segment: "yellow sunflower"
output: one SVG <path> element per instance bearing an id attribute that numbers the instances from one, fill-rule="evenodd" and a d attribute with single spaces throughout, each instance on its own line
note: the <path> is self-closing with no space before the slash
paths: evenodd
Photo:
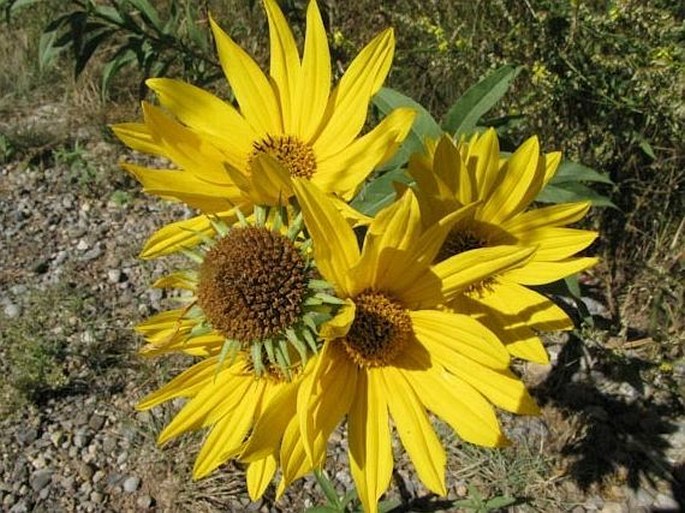
<path id="1" fill-rule="evenodd" d="M 377 512 L 377 501 L 389 485 L 393 465 L 390 417 L 423 483 L 436 494 L 446 494 L 444 479 L 445 452 L 431 425 L 426 409 L 448 422 L 464 440 L 487 446 L 506 444 L 492 405 L 524 415 L 538 411 L 522 382 L 509 371 L 510 354 L 491 332 L 468 316 L 442 311 L 439 306 L 467 287 L 505 269 L 521 265 L 531 258 L 533 249 L 505 246 L 468 251 L 430 266 L 451 227 L 474 208 L 470 205 L 443 218 L 425 231 L 422 227 L 418 203 L 411 189 L 372 220 L 360 252 L 355 234 L 325 194 L 306 181 L 295 179 L 294 188 L 313 242 L 313 256 L 323 277 L 334 286 L 336 295 L 347 302 L 333 319 L 322 327 L 320 334 L 326 341 L 310 373 L 305 376 L 295 397 L 272 402 L 274 409 L 257 422 L 241 458 L 250 463 L 271 455 L 266 448 L 277 446 L 282 437 L 279 455 L 283 476 L 279 492 L 291 481 L 323 462 L 328 436 L 346 415 L 351 471 L 365 511 Z M 276 411 L 297 411 L 297 419 L 277 415 Z"/>
<path id="2" fill-rule="evenodd" d="M 319 10 L 314 0 L 309 3 L 303 53 L 301 59 L 292 33 L 275 0 L 264 0 L 270 31 L 270 74 L 266 76 L 251 57 L 210 19 L 221 64 L 237 102 L 238 108 L 195 86 L 176 80 L 161 78 L 149 79 L 146 83 L 156 94 L 162 108 L 143 102 L 144 122 L 119 124 L 113 127 L 115 134 L 132 149 L 167 158 L 174 164 L 174 169 L 153 169 L 126 163 L 124 167 L 140 181 L 147 192 L 184 202 L 195 208 L 228 220 L 233 220 L 233 206 L 249 210 L 253 204 L 275 205 L 291 194 L 290 177 L 302 177 L 310 180 L 323 190 L 349 200 L 372 170 L 391 156 L 405 137 L 414 119 L 412 109 L 396 109 L 367 134 L 359 136 L 365 123 L 369 100 L 380 88 L 390 68 L 394 50 L 394 36 L 391 28 L 379 33 L 353 60 L 335 88 L 331 90 L 332 73 L 327 38 Z M 149 239 L 140 256 L 148 258 L 199 243 L 201 233 L 211 233 L 211 227 L 204 215 L 165 226 Z"/>
<path id="3" fill-rule="evenodd" d="M 591 205 L 587 202 L 570 203 L 536 208 L 530 207 L 542 188 L 554 175 L 561 159 L 560 152 L 541 154 L 538 139 L 533 137 L 524 142 L 511 156 L 501 158 L 496 132 L 492 128 L 481 135 L 475 135 L 470 140 L 456 143 L 446 134 L 435 144 L 428 144 L 428 155 L 416 155 L 410 160 L 409 171 L 417 183 L 416 192 L 425 226 L 429 226 L 451 212 L 477 201 L 477 206 L 454 226 L 436 257 L 437 262 L 465 251 L 508 244 L 537 249 L 532 259 L 524 265 L 514 269 L 504 270 L 475 283 L 453 298 L 450 306 L 461 313 L 475 316 L 497 334 L 512 355 L 540 363 L 548 363 L 548 355 L 535 331 L 570 330 L 574 324 L 561 309 L 546 297 L 528 287 L 550 283 L 589 268 L 598 262 L 596 258 L 574 256 L 595 241 L 598 233 L 565 227 L 583 218 Z"/>
<path id="4" fill-rule="evenodd" d="M 136 327 L 148 343 L 141 353 L 151 355 L 181 351 L 204 358 L 139 403 L 136 408 L 144 410 L 176 397 L 187 397 L 189 401 L 158 437 L 161 444 L 187 431 L 208 428 L 208 432 L 194 466 L 193 478 L 202 478 L 227 460 L 238 456 L 253 425 L 263 417 L 275 398 L 295 394 L 320 346 L 317 332 L 322 323 L 330 319 L 340 301 L 329 294 L 330 286 L 320 279 L 309 255 L 308 243 L 301 236 L 301 217 L 288 224 L 283 222 L 282 210 L 269 213 L 267 209 L 257 207 L 254 224 L 243 219 L 231 228 L 214 220 L 215 236 L 206 240 L 204 246 L 186 253 L 198 263 L 194 269 L 176 272 L 159 280 L 154 286 L 179 288 L 186 291 L 181 308 L 158 313 Z M 265 457 L 251 463 L 247 470 L 248 491 L 254 500 L 262 494 L 278 467 L 278 456 L 271 450 Z M 295 416 L 293 411 L 275 406 L 277 414 Z"/>

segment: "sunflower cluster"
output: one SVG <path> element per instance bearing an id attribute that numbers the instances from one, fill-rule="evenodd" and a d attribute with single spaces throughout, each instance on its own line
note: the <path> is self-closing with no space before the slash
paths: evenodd
<path id="1" fill-rule="evenodd" d="M 153 286 L 182 289 L 180 308 L 158 313 L 136 327 L 147 343 L 141 351 L 148 356 L 180 351 L 197 357 L 197 362 L 137 405 L 144 410 L 180 396 L 188 401 L 159 436 L 160 444 L 191 430 L 205 430 L 206 435 L 192 474 L 200 479 L 231 458 L 245 463 L 249 495 L 257 500 L 277 476 L 277 496 L 292 482 L 324 464 L 330 434 L 345 422 L 350 467 L 364 510 L 374 512 L 390 481 L 393 465 L 391 432 L 394 428 L 426 488 L 444 496 L 446 453 L 431 424 L 431 414 L 443 419 L 466 442 L 492 447 L 508 444 L 494 409 L 532 415 L 539 410 L 520 379 L 509 369 L 513 358 L 548 363 L 540 332 L 573 328 L 564 311 L 532 286 L 550 283 L 591 267 L 597 260 L 575 255 L 593 242 L 596 233 L 565 227 L 583 218 L 590 204 L 574 203 L 538 208 L 533 202 L 560 164 L 560 153 L 542 154 L 537 138 L 528 139 L 512 155 L 501 154 L 495 130 L 457 140 L 448 135 L 427 142 L 407 163 L 412 185 L 398 188 L 395 201 L 370 218 L 355 211 L 349 203 L 374 170 L 392 157 L 410 131 L 416 113 L 399 107 L 363 135 L 370 99 L 378 92 L 390 69 L 395 43 L 391 28 L 380 33 L 360 51 L 333 89 L 328 41 L 316 2 L 310 0 L 302 54 L 275 0 L 263 0 L 271 32 L 269 76 L 211 19 L 220 61 L 235 98 L 235 105 L 184 82 L 161 78 L 147 80 L 160 105 L 143 103 L 144 122 L 119 124 L 113 130 L 130 148 L 167 159 L 168 169 L 123 164 L 147 192 L 195 207 L 200 215 L 164 226 L 150 237 L 140 256 L 147 259 L 180 251 L 190 259 L 189 267 L 159 279 Z"/>

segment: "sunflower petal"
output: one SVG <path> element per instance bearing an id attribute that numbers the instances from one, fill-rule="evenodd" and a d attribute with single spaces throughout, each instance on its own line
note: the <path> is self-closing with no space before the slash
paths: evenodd
<path id="1" fill-rule="evenodd" d="M 488 330 L 477 321 L 467 316 L 434 310 L 420 310 L 410 312 L 413 328 L 416 336 L 429 352 L 444 361 L 449 359 L 454 355 L 463 355 L 485 366 L 497 369 L 504 370 L 508 368 L 510 361 L 508 352 L 499 340 Z"/>
<path id="2" fill-rule="evenodd" d="M 295 480 L 309 473 L 315 468 L 320 467 L 323 463 L 325 456 L 325 451 L 322 452 L 319 459 L 312 463 L 304 450 L 303 437 L 300 432 L 297 418 L 293 418 L 287 427 L 284 434 L 280 452 L 280 463 L 282 471 L 282 478 L 278 486 L 276 494 L 276 500 L 280 499 L 288 485 Z"/>
<path id="3" fill-rule="evenodd" d="M 534 209 L 520 214 L 502 223 L 503 230 L 518 238 L 522 237 L 529 232 L 541 228 L 561 226 L 567 225 L 578 221 L 584 217 L 591 206 L 591 202 L 577 202 L 555 205 Z"/>
<path id="4" fill-rule="evenodd" d="M 351 287 L 349 271 L 355 264 L 359 258 L 359 251 L 355 234 L 335 206 L 317 187 L 302 179 L 293 179 L 293 187 L 303 212 L 305 223 L 314 243 L 313 249 L 318 268 L 324 277 L 335 285 L 336 289 L 340 291 L 349 291 Z M 347 298 L 351 294 L 344 294 Z"/>
<path id="5" fill-rule="evenodd" d="M 209 474 L 228 459 L 237 455 L 252 424 L 256 409 L 264 388 L 264 382 L 253 382 L 235 408 L 212 426 L 208 435 L 204 441 L 196 459 L 193 469 L 193 479 L 199 479 Z"/>
<path id="6" fill-rule="evenodd" d="M 255 501 L 259 500 L 272 480 L 278 467 L 278 462 L 275 455 L 269 455 L 262 459 L 249 464 L 246 473 L 246 480 L 248 492 L 251 500 Z"/>
<path id="7" fill-rule="evenodd" d="M 421 480 L 425 486 L 435 493 L 444 496 L 447 492 L 445 486 L 445 469 L 446 457 L 445 452 L 429 421 L 422 404 L 409 384 L 407 378 L 396 368 L 389 366 L 378 373 L 383 377 L 384 387 L 384 392 L 388 400 L 388 407 L 398 433 L 402 442 L 414 465 Z"/>
<path id="8" fill-rule="evenodd" d="M 258 135 L 262 137 L 267 134 L 276 135 L 283 133 L 280 105 L 268 80 L 253 59 L 224 32 L 210 15 L 210 24 L 214 36 L 221 65 L 235 95 L 242 113 Z"/>
<path id="9" fill-rule="evenodd" d="M 257 138 L 252 128 L 235 108 L 212 94 L 200 88 L 181 81 L 164 78 L 151 78 L 146 81 L 146 85 L 155 92 L 160 104 L 171 112 L 183 123 L 192 129 L 208 135 L 219 143 L 220 148 L 230 164 L 243 170 L 245 160 L 252 150 L 252 142 Z"/>
<path id="10" fill-rule="evenodd" d="M 298 124 L 296 133 L 305 141 L 311 140 L 321 124 L 328 100 L 331 84 L 331 68 L 329 48 L 325 29 L 316 1 L 310 1 L 306 13 L 307 21 L 303 57 L 300 76 L 300 87 L 296 96 L 299 101 L 296 111 Z"/>
<path id="11" fill-rule="evenodd" d="M 146 124 L 142 123 L 122 123 L 111 126 L 113 133 L 127 146 L 135 150 L 148 154 L 166 157 L 163 147 L 158 144 L 153 138 Z"/>
<path id="12" fill-rule="evenodd" d="M 205 215 L 201 215 L 193 218 L 168 224 L 154 233 L 147 239 L 139 258 L 148 259 L 154 258 L 178 251 L 183 248 L 191 248 L 196 246 L 202 242 L 204 236 L 208 236 L 214 234 L 214 229 L 209 218 Z M 213 215 L 230 225 L 234 223 L 237 218 L 233 210 L 214 213 Z"/>
<path id="13" fill-rule="evenodd" d="M 270 74 L 273 78 L 277 88 L 283 115 L 283 130 L 287 133 L 292 133 L 296 127 L 297 113 L 294 108 L 297 103 L 297 96 L 301 93 L 297 89 L 300 72 L 300 59 L 294 37 L 277 3 L 273 0 L 264 0 L 264 6 L 267 14 L 270 38 Z"/>
<path id="14" fill-rule="evenodd" d="M 378 90 L 386 77 L 391 65 L 395 43 L 392 29 L 387 29 L 374 38 L 355 58 L 341 79 L 337 87 L 330 96 L 326 111 L 327 119 L 324 127 L 314 142 L 314 146 L 317 150 L 322 159 L 345 149 L 361 130 L 366 120 L 368 104 L 371 98 Z"/>
<path id="15" fill-rule="evenodd" d="M 519 283 L 523 285 L 540 285 L 550 283 L 588 269 L 599 262 L 599 258 L 589 257 L 582 257 L 580 258 L 571 258 L 563 261 L 553 262 L 546 262 L 532 261 L 519 268 L 509 270 L 503 273 L 503 277 L 510 281 Z"/>
<path id="16" fill-rule="evenodd" d="M 597 238 L 598 233 L 590 231 L 567 228 L 555 227 L 542 228 L 528 232 L 519 239 L 521 244 L 533 246 L 537 246 L 537 251 L 533 260 L 540 261 L 558 261 L 571 257 L 589 246 Z"/>
<path id="17" fill-rule="evenodd" d="M 351 472 L 357 488 L 359 498 L 366 513 L 378 513 L 378 500 L 388 487 L 392 473 L 393 461 L 387 406 L 378 372 L 373 370 L 360 373 L 351 410 L 348 417 L 349 459 Z"/>
<path id="18" fill-rule="evenodd" d="M 404 108 L 399 108 L 394 110 L 387 116 L 370 132 L 357 139 L 337 153 L 326 157 L 322 156 L 317 164 L 317 172 L 311 180 L 326 192 L 335 192 L 347 200 L 351 199 L 359 187 L 375 167 L 381 164 L 394 154 L 399 145 L 405 138 L 412 125 L 416 113 L 412 109 Z M 321 151 L 325 150 L 325 146 L 320 146 Z"/>

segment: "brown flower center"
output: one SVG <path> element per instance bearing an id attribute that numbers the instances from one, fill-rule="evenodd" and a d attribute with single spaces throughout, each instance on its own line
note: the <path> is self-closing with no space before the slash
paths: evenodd
<path id="1" fill-rule="evenodd" d="M 342 341 L 349 356 L 359 365 L 365 367 L 378 367 L 390 364 L 413 336 L 411 320 L 407 311 L 397 299 L 386 293 L 367 289 L 353 299 L 356 306 L 355 317 L 348 333 Z"/>
<path id="2" fill-rule="evenodd" d="M 470 229 L 456 228 L 449 233 L 435 259 L 435 263 L 440 262 L 460 253 L 470 250 L 486 247 L 488 246 L 487 241 L 484 241 L 477 233 Z"/>
<path id="3" fill-rule="evenodd" d="M 239 342 L 245 348 L 253 341 L 266 339 L 278 334 L 295 323 L 302 314 L 302 302 L 307 291 L 308 273 L 305 260 L 296 247 L 287 237 L 263 227 L 250 226 L 234 228 L 208 251 L 200 268 L 200 277 L 197 292 L 198 302 L 210 324 L 228 338 Z"/>
<path id="4" fill-rule="evenodd" d="M 273 136 L 269 135 L 265 139 L 253 143 L 253 150 L 248 160 L 248 167 L 251 167 L 253 159 L 260 154 L 267 154 L 279 161 L 288 171 L 292 177 L 299 177 L 310 179 L 316 171 L 316 159 L 312 148 L 295 137 L 291 136 Z"/>

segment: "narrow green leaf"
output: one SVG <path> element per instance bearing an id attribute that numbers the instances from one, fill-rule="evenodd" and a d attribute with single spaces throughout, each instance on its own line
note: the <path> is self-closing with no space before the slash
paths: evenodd
<path id="1" fill-rule="evenodd" d="M 583 182 L 583 181 L 604 183 L 609 184 L 613 184 L 610 178 L 604 174 L 593 169 L 576 162 L 565 160 L 560 165 L 555 174 L 549 182 L 553 184 L 559 184 L 567 182 Z"/>
<path id="2" fill-rule="evenodd" d="M 510 85 L 523 68 L 519 66 L 505 65 L 491 73 L 482 80 L 468 89 L 450 108 L 443 123 L 444 130 L 456 136 L 473 132 L 482 116 L 488 112 L 506 93 Z"/>
<path id="3" fill-rule="evenodd" d="M 416 117 L 409 133 L 407 137 L 395 156 L 391 161 L 379 169 L 381 171 L 399 166 L 405 163 L 411 154 L 422 149 L 426 138 L 438 139 L 442 134 L 442 130 L 430 113 L 422 106 L 411 98 L 400 93 L 390 88 L 384 87 L 373 97 L 372 102 L 385 117 L 392 111 L 397 108 L 404 107 L 413 108 L 416 112 Z"/>
<path id="4" fill-rule="evenodd" d="M 103 97 L 106 97 L 110 84 L 113 79 L 123 67 L 133 64 L 136 60 L 136 56 L 135 52 L 126 46 L 122 46 L 117 52 L 113 58 L 104 65 L 102 73 L 101 88 Z"/>
<path id="5" fill-rule="evenodd" d="M 128 2 L 136 8 L 140 13 L 145 22 L 159 33 L 162 33 L 162 25 L 158 13 L 150 3 L 146 0 L 128 0 Z"/>
<path id="6" fill-rule="evenodd" d="M 396 182 L 406 184 L 412 183 L 412 181 L 403 168 L 397 168 L 383 174 L 364 185 L 360 191 L 351 203 L 351 206 L 363 214 L 370 216 L 374 216 L 380 209 L 389 204 L 394 200 L 396 193 L 393 184 Z"/>
<path id="7" fill-rule="evenodd" d="M 339 511 L 342 507 L 340 500 L 336 491 L 327 475 L 326 476 L 325 472 L 319 469 L 315 469 L 314 474 L 317 481 L 328 501 L 330 506 L 334 507 Z"/>
<path id="8" fill-rule="evenodd" d="M 544 203 L 551 203 L 555 204 L 571 202 L 590 201 L 593 206 L 600 207 L 604 207 L 617 208 L 615 204 L 607 197 L 598 193 L 585 185 L 577 182 L 568 182 L 556 185 L 549 183 L 537 196 L 536 201 Z"/>

